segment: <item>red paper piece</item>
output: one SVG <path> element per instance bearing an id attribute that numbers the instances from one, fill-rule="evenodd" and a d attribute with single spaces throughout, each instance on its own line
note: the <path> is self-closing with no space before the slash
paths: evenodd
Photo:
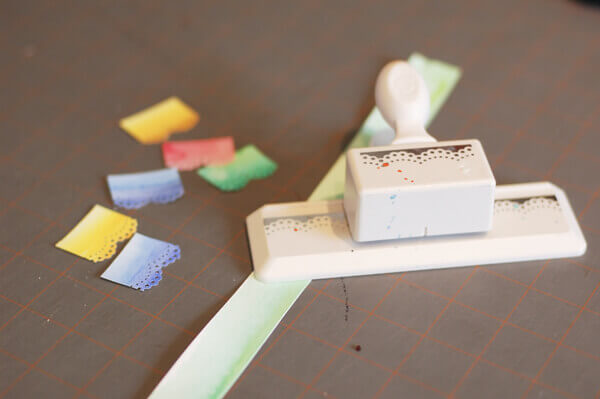
<path id="1" fill-rule="evenodd" d="M 217 164 L 225 164 L 233 161 L 235 154 L 234 139 L 230 136 L 215 138 L 184 141 L 164 142 L 162 146 L 164 160 L 166 167 L 177 168 L 178 170 L 189 171 L 206 165 Z"/>

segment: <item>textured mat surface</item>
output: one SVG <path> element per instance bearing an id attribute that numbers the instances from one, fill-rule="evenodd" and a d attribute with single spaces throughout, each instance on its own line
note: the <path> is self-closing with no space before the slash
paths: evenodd
<path id="1" fill-rule="evenodd" d="M 251 271 L 243 218 L 264 202 L 306 199 L 373 106 L 372 92 L 375 75 L 386 61 L 418 51 L 463 67 L 463 78 L 429 130 L 440 140 L 476 137 L 484 144 L 499 184 L 548 179 L 566 188 L 588 240 L 588 254 L 578 259 L 312 282 L 227 397 L 240 398 L 487 397 L 594 397 L 600 389 L 600 188 L 598 147 L 600 143 L 600 9 L 569 1 L 372 2 L 251 2 L 246 5 L 234 0 L 205 2 L 113 1 L 92 3 L 61 0 L 53 2 L 4 1 L 0 8 L 0 70 L 2 85 L 0 100 L 0 378 L 0 397 L 35 397 L 132 398 L 146 396 L 186 346 Z M 186 195 L 173 204 L 147 206 L 129 214 L 138 218 L 140 233 L 180 245 L 183 258 L 166 269 L 160 285 L 143 293 L 100 279 L 109 262 L 92 263 L 63 252 L 52 246 L 96 203 L 111 207 L 105 175 L 162 168 L 161 146 L 141 146 L 118 127 L 119 119 L 175 94 L 201 114 L 200 122 L 188 133 L 176 135 L 178 140 L 233 135 L 238 148 L 253 143 L 280 164 L 277 173 L 236 193 L 221 193 L 191 172 L 181 172 Z"/>

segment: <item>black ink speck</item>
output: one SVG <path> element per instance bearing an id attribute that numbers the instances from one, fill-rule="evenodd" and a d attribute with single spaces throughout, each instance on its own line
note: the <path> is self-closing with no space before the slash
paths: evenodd
<path id="1" fill-rule="evenodd" d="M 348 321 L 349 309 L 349 304 L 347 290 L 345 283 L 343 278 L 340 278 L 342 285 L 345 298 L 345 313 L 344 318 L 346 322 Z"/>

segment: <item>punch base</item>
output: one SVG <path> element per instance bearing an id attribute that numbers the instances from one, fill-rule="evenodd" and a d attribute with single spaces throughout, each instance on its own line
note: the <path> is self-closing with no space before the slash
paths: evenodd
<path id="1" fill-rule="evenodd" d="M 586 251 L 586 243 L 565 193 L 550 182 L 496 186 L 493 225 L 490 231 L 482 233 L 391 240 L 360 243 L 353 240 L 345 217 L 342 200 L 276 204 L 264 206 L 247 217 L 248 234 L 256 277 L 265 282 L 273 282 L 353 276 L 523 261 L 580 256 Z"/>

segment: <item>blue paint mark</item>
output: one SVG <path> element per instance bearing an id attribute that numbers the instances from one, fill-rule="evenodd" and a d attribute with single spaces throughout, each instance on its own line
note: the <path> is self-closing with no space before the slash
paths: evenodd
<path id="1" fill-rule="evenodd" d="M 388 226 L 387 227 L 388 231 L 390 229 L 393 222 L 394 222 L 395 216 L 392 216 Z"/>
<path id="2" fill-rule="evenodd" d="M 391 195 L 390 198 L 391 199 L 393 200 L 394 199 L 398 196 L 394 194 L 395 195 Z"/>

